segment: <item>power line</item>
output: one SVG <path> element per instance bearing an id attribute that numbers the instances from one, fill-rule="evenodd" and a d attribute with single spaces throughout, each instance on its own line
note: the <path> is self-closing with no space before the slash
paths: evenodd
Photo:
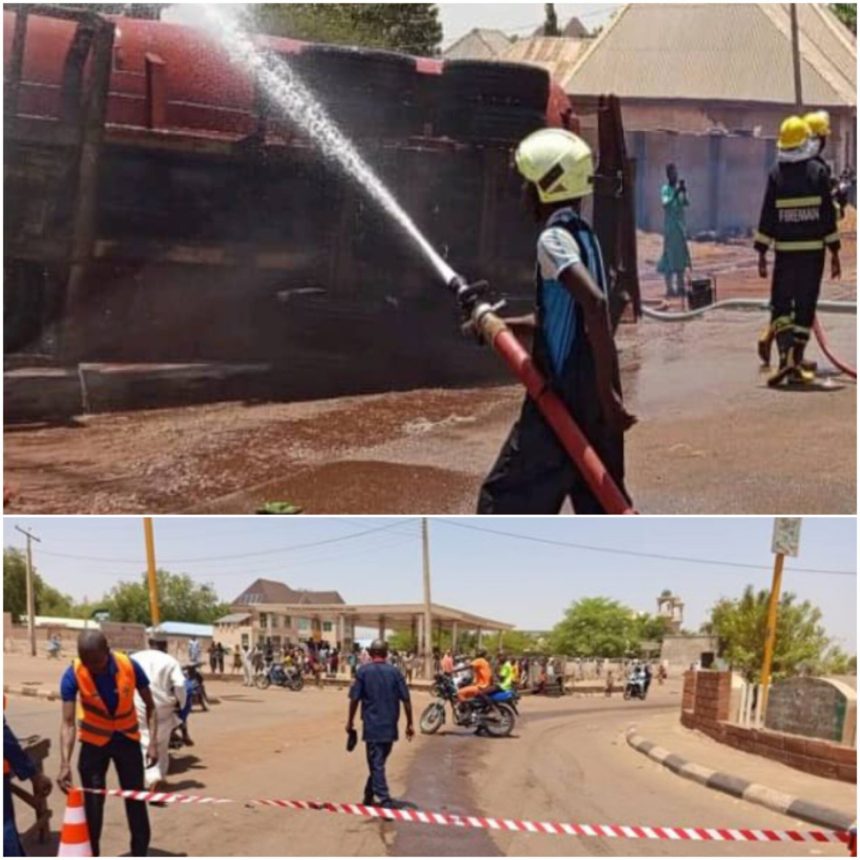
<path id="1" fill-rule="evenodd" d="M 346 541 L 383 531 L 397 528 L 403 524 L 403 520 L 398 520 L 393 523 L 341 536 L 274 549 L 230 555 L 188 558 L 168 558 L 162 559 L 163 563 L 175 564 L 198 563 L 243 559 L 299 550 Z M 94 562 L 100 562 L 116 564 L 140 564 L 142 559 L 133 559 L 87 556 L 60 552 L 42 551 L 43 555 Z"/>
<path id="2" fill-rule="evenodd" d="M 433 521 L 459 528 L 482 532 L 536 543 L 602 553 L 653 559 L 667 561 L 699 564 L 735 568 L 771 571 L 768 566 L 701 558 L 678 556 L 612 548 L 567 542 L 470 525 L 457 521 L 445 519 L 437 519 Z M 789 570 L 794 573 L 807 573 L 831 575 L 856 576 L 856 571 L 798 568 L 794 567 Z"/>

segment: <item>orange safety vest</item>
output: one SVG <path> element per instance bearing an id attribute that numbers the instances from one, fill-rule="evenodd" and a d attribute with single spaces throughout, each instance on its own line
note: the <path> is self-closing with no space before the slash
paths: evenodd
<path id="1" fill-rule="evenodd" d="M 78 697 L 77 714 L 79 738 L 82 743 L 87 743 L 97 746 L 104 746 L 110 741 L 114 733 L 120 733 L 135 741 L 141 739 L 134 700 L 134 693 L 136 686 L 136 677 L 130 658 L 124 653 L 112 652 L 117 668 L 116 680 L 118 701 L 115 714 L 111 715 L 100 696 L 91 674 L 79 658 L 75 658 L 73 666 L 78 688 Z"/>

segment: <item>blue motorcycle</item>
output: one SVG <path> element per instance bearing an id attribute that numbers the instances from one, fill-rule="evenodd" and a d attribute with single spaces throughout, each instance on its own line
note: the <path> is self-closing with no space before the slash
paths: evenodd
<path id="1" fill-rule="evenodd" d="M 514 691 L 508 691 L 490 688 L 487 692 L 465 701 L 459 701 L 457 694 L 457 686 L 450 675 L 440 673 L 435 676 L 432 692 L 437 698 L 427 706 L 422 713 L 419 722 L 419 728 L 423 734 L 432 734 L 439 730 L 446 720 L 445 702 L 450 703 L 454 724 L 463 727 L 474 727 L 478 733 L 484 732 L 493 737 L 505 737 L 510 735 L 516 723 L 518 694 Z"/>

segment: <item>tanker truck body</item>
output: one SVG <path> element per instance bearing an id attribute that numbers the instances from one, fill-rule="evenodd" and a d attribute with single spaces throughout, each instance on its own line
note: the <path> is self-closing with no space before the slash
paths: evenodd
<path id="1" fill-rule="evenodd" d="M 309 397 L 430 385 L 464 385 L 502 377 L 494 357 L 461 338 L 450 299 L 419 250 L 357 184 L 331 165 L 250 76 L 231 63 L 223 47 L 203 31 L 165 22 L 103 16 L 75 8 L 6 6 L 4 10 L 5 86 L 5 327 L 7 367 L 46 364 L 194 365 L 243 370 L 213 375 L 208 384 L 176 393 L 140 390 L 113 407 L 160 404 L 169 400 L 244 396 Z M 281 55 L 302 78 L 431 242 L 458 270 L 488 279 L 518 312 L 532 305 L 535 227 L 521 207 L 519 183 L 511 166 L 511 149 L 527 132 L 548 124 L 576 124 L 565 96 L 542 69 L 498 63 L 450 62 L 255 35 L 257 48 Z"/>

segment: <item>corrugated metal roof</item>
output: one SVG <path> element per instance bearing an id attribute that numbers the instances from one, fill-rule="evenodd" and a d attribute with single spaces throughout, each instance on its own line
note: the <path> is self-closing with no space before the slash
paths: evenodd
<path id="1" fill-rule="evenodd" d="M 499 58 L 511 43 L 510 38 L 500 30 L 475 28 L 456 41 L 443 52 L 443 57 L 448 60 L 465 59 L 485 59 L 490 60 Z"/>
<path id="2" fill-rule="evenodd" d="M 258 578 L 230 604 L 234 607 L 243 605 L 278 604 L 343 604 L 343 599 L 337 591 L 294 590 L 282 582 Z"/>
<path id="3" fill-rule="evenodd" d="M 579 60 L 563 84 L 568 93 L 584 96 L 611 93 L 630 98 L 719 100 L 794 104 L 794 91 L 789 12 L 784 4 L 648 4 L 628 4 L 619 12 Z M 811 106 L 856 106 L 856 42 L 824 6 L 798 3 L 801 38 L 803 98 Z"/>
<path id="4" fill-rule="evenodd" d="M 239 624 L 253 617 L 251 613 L 232 613 L 216 620 L 215 624 Z"/>
<path id="5" fill-rule="evenodd" d="M 192 636 L 207 637 L 211 638 L 213 634 L 213 625 L 172 621 L 163 621 L 155 628 L 151 627 L 147 628 L 148 635 L 155 630 L 163 634 L 177 636 Z"/>
<path id="6" fill-rule="evenodd" d="M 568 77 L 578 61 L 590 44 L 591 40 L 560 37 L 546 37 L 540 36 L 515 41 L 499 58 L 508 62 L 520 62 L 544 68 L 556 81 L 564 81 Z"/>

